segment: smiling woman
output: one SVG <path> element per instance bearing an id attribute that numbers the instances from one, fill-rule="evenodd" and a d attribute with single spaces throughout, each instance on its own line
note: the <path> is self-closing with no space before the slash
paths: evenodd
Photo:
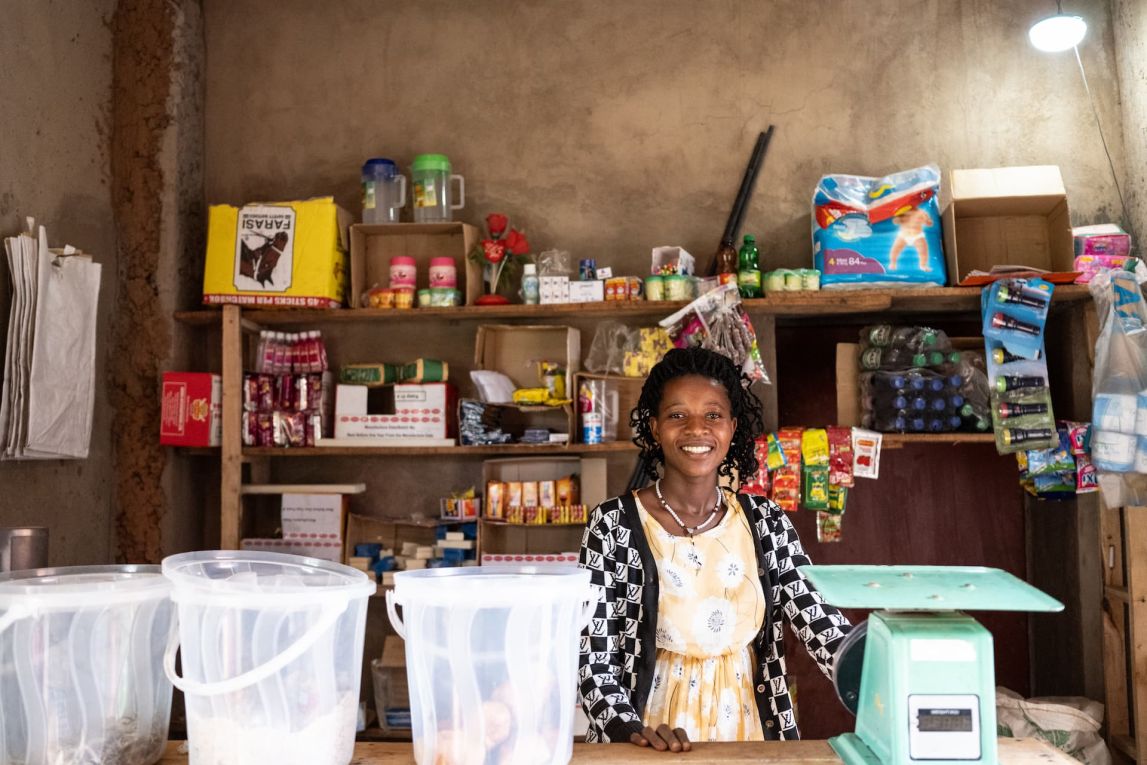
<path id="1" fill-rule="evenodd" d="M 783 624 L 789 623 L 823 672 L 830 677 L 835 650 L 851 627 L 837 610 L 826 604 L 798 568 L 809 563 L 790 521 L 770 499 L 735 493 L 719 485 L 722 476 L 735 486 L 738 476 L 756 474 L 755 441 L 763 429 L 760 403 L 733 362 L 718 353 L 697 348 L 671 350 L 651 371 L 630 419 L 654 484 L 603 503 L 591 515 L 582 543 L 581 560 L 604 597 L 581 642 L 579 678 L 581 701 L 591 721 L 587 741 L 628 742 L 661 750 L 688 751 L 692 741 L 740 741 L 799 738 L 784 669 Z"/>

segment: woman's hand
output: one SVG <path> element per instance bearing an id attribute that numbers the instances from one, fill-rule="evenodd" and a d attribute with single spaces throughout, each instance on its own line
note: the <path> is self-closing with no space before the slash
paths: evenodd
<path id="1" fill-rule="evenodd" d="M 641 733 L 633 733 L 630 738 L 630 742 L 635 745 L 644 747 L 648 746 L 658 751 L 686 752 L 691 750 L 691 744 L 685 731 L 681 728 L 671 729 L 667 724 L 662 724 L 656 729 L 646 726 Z"/>

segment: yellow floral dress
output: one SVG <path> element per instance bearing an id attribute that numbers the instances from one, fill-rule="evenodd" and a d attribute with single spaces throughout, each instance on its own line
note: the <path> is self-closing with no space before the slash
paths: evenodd
<path id="1" fill-rule="evenodd" d="M 750 523 L 735 496 L 726 491 L 726 513 L 718 525 L 693 537 L 672 536 L 638 501 L 639 515 L 659 572 L 658 620 L 656 630 L 656 667 L 643 724 L 655 728 L 662 724 L 684 729 L 692 741 L 748 741 L 764 739 L 753 689 L 753 659 L 751 643 L 764 621 L 765 600 L 759 578 Z"/>

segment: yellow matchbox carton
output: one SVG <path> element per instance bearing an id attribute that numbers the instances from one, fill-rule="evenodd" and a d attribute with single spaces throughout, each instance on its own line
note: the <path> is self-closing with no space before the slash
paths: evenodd
<path id="1" fill-rule="evenodd" d="M 347 277 L 348 229 L 352 219 L 349 213 L 336 205 L 331 196 L 300 201 L 249 204 L 242 207 L 215 204 L 209 208 L 207 253 L 204 277 L 203 300 L 205 304 L 235 304 L 272 307 L 336 308 L 344 304 Z"/>

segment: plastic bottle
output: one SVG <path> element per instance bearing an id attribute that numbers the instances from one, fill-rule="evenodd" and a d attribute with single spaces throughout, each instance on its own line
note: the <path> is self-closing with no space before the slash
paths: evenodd
<path id="1" fill-rule="evenodd" d="M 756 298 L 761 296 L 761 274 L 759 266 L 759 252 L 755 242 L 755 237 L 750 234 L 746 234 L 739 252 L 738 263 L 738 286 L 741 297 L 746 298 Z"/>
<path id="2" fill-rule="evenodd" d="M 523 274 L 521 284 L 521 292 L 524 303 L 532 305 L 539 303 L 540 299 L 539 284 L 539 278 L 536 271 L 536 265 L 532 263 L 526 263 L 523 268 Z"/>
<path id="3" fill-rule="evenodd" d="M 910 349 L 902 346 L 874 347 L 865 348 L 861 353 L 860 364 L 862 369 L 871 371 L 876 370 L 904 370 L 913 368 L 934 367 L 939 366 L 945 363 L 945 354 L 937 351 L 915 353 Z"/>

